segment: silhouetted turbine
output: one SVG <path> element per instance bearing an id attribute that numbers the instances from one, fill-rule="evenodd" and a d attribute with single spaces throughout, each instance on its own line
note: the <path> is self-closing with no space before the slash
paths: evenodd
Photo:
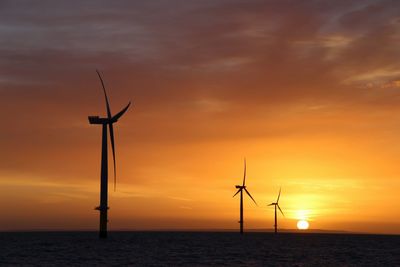
<path id="1" fill-rule="evenodd" d="M 279 205 L 279 201 L 281 192 L 281 188 L 280 188 L 278 196 L 277 201 L 274 203 L 269 204 L 268 206 L 275 206 L 275 219 L 274 222 L 275 220 L 274 228 L 276 234 L 277 232 L 277 206 L 279 210 L 284 217 L 284 214 L 281 209 Z"/>
<path id="2" fill-rule="evenodd" d="M 244 159 L 244 174 L 243 183 L 242 185 L 238 185 L 234 186 L 239 190 L 233 195 L 233 197 L 237 195 L 240 191 L 240 222 L 239 220 L 240 226 L 240 233 L 243 234 L 243 189 L 253 201 L 257 206 L 257 204 L 256 202 L 246 188 L 245 184 L 246 176 L 246 159 Z"/>
<path id="3" fill-rule="evenodd" d="M 114 135 L 113 124 L 117 122 L 120 117 L 125 113 L 130 106 L 131 102 L 123 109 L 120 112 L 113 116 L 112 115 L 106 91 L 104 83 L 102 78 L 98 70 L 96 71 L 101 82 L 105 98 L 107 114 L 107 118 L 101 118 L 98 116 L 89 116 L 88 119 L 90 124 L 102 124 L 102 143 L 101 164 L 101 168 L 100 201 L 100 205 L 94 209 L 101 211 L 100 212 L 100 227 L 99 234 L 100 238 L 107 238 L 107 224 L 108 220 L 107 216 L 108 206 L 108 168 L 107 135 L 107 125 L 109 128 L 110 136 L 113 159 L 114 173 L 114 192 L 116 188 L 116 169 L 115 148 Z"/>

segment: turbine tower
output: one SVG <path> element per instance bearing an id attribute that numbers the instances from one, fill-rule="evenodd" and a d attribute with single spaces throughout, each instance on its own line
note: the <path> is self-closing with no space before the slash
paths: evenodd
<path id="1" fill-rule="evenodd" d="M 277 201 L 274 203 L 269 204 L 268 206 L 274 206 L 275 208 L 275 214 L 274 223 L 275 221 L 274 225 L 275 235 L 277 232 L 277 206 L 279 210 L 284 217 L 284 214 L 281 209 L 279 205 L 279 201 L 281 192 L 281 188 L 280 188 L 278 196 Z"/>
<path id="2" fill-rule="evenodd" d="M 125 113 L 130 106 L 131 102 L 123 109 L 118 113 L 113 116 L 112 115 L 104 83 L 102 78 L 98 70 L 96 70 L 102 86 L 105 98 L 107 114 L 107 117 L 89 116 L 88 119 L 90 124 L 98 124 L 102 125 L 102 146 L 101 159 L 100 192 L 100 205 L 94 209 L 100 211 L 100 223 L 99 238 L 107 238 L 107 227 L 108 217 L 107 213 L 109 208 L 108 205 L 108 155 L 107 130 L 107 126 L 108 126 L 110 134 L 111 145 L 113 158 L 114 176 L 114 192 L 116 188 L 116 169 L 115 148 L 114 135 L 113 124 L 117 122 L 120 117 Z"/>
<path id="3" fill-rule="evenodd" d="M 240 191 L 240 221 L 239 219 L 240 227 L 240 234 L 243 234 L 243 189 L 247 194 L 253 201 L 257 206 L 257 204 L 256 202 L 246 188 L 245 182 L 246 180 L 246 159 L 244 159 L 244 174 L 243 183 L 242 185 L 238 185 L 234 186 L 239 190 L 233 195 L 233 197 L 237 195 Z"/>

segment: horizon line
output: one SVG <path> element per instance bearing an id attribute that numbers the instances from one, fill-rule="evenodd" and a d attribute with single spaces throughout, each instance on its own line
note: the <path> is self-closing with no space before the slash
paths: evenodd
<path id="1" fill-rule="evenodd" d="M 229 233 L 235 233 L 239 230 L 232 228 L 211 228 L 207 229 L 201 228 L 183 228 L 179 229 L 175 228 L 165 228 L 143 229 L 126 229 L 123 228 L 119 229 L 112 229 L 108 232 L 190 232 Z M 277 233 L 290 234 L 344 234 L 367 235 L 400 235 L 400 233 L 391 233 L 369 232 L 352 231 L 346 230 L 315 229 L 301 230 L 293 228 L 285 228 L 287 229 L 282 229 Z M 37 229 L 19 229 L 1 230 L 0 228 L 0 233 L 16 233 L 53 232 L 96 232 L 99 230 L 93 229 Z M 244 233 L 274 233 L 274 228 L 255 228 L 253 229 L 247 229 Z"/>

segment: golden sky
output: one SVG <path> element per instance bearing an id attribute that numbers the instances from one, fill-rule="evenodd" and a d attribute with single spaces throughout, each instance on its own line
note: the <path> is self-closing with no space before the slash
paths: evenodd
<path id="1" fill-rule="evenodd" d="M 117 112 L 131 99 L 134 105 L 115 126 L 118 176 L 117 192 L 113 192 L 110 182 L 110 229 L 235 229 L 239 227 L 239 198 L 231 198 L 243 176 L 243 157 L 247 158 L 248 176 L 247 187 L 260 206 L 245 198 L 245 228 L 273 228 L 273 208 L 265 206 L 274 201 L 281 185 L 282 193 L 280 204 L 287 217 L 279 217 L 280 228 L 295 228 L 298 219 L 308 219 L 311 228 L 378 233 L 400 233 L 400 49 L 400 1 L 332 1 L 184 0 L 149 1 L 56 1 L 25 2 L 5 1 L 0 2 L 0 119 L 2 123 L 0 134 L 0 230 L 59 229 L 97 229 L 99 193 L 101 127 L 88 124 L 87 115 L 105 115 L 105 105 L 95 68 L 101 69 L 108 88 L 112 111 Z"/>

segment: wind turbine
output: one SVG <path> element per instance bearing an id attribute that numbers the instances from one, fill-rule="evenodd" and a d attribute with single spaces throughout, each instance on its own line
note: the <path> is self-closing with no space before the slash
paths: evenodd
<path id="1" fill-rule="evenodd" d="M 284 214 L 281 209 L 279 205 L 279 201 L 281 192 L 281 188 L 280 188 L 278 196 L 277 201 L 274 203 L 269 204 L 268 206 L 274 206 L 275 208 L 275 222 L 274 226 L 275 234 L 277 233 L 277 206 L 279 210 L 284 217 Z"/>
<path id="2" fill-rule="evenodd" d="M 238 185 L 234 186 L 239 190 L 233 195 L 233 197 L 237 195 L 240 191 L 240 222 L 239 220 L 240 226 L 240 233 L 243 234 L 243 189 L 247 194 L 253 201 L 257 206 L 257 204 L 256 202 L 246 188 L 245 182 L 246 180 L 246 159 L 244 159 L 244 174 L 243 183 L 242 185 Z"/>
<path id="3" fill-rule="evenodd" d="M 108 155 L 107 132 L 107 125 L 109 128 L 110 136 L 113 159 L 114 175 L 114 192 L 116 188 L 116 169 L 115 148 L 114 135 L 113 124 L 117 122 L 120 117 L 125 113 L 130 106 L 131 102 L 124 108 L 118 113 L 113 116 L 112 115 L 106 91 L 104 83 L 99 71 L 96 70 L 102 86 L 105 98 L 107 114 L 107 117 L 89 116 L 88 119 L 90 124 L 102 124 L 102 142 L 101 165 L 101 173 L 100 180 L 101 178 L 100 189 L 100 205 L 94 209 L 100 211 L 100 223 L 99 238 L 107 238 L 107 227 L 108 217 L 107 213 L 109 208 L 108 205 Z"/>

